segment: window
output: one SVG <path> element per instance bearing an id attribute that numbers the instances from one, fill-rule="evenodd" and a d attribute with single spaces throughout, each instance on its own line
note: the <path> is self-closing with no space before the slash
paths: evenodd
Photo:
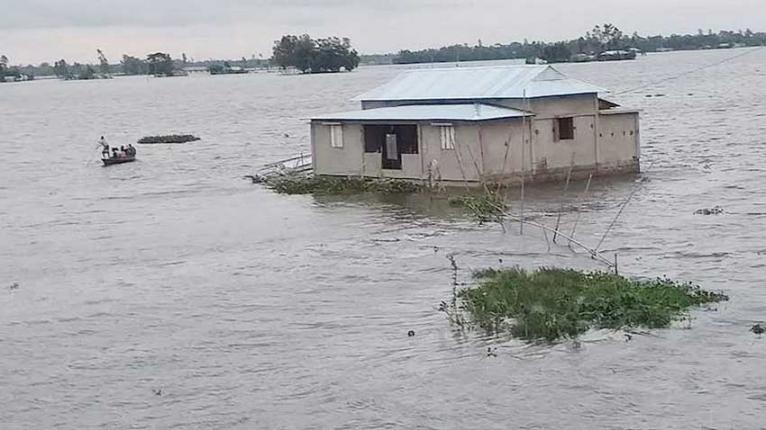
<path id="1" fill-rule="evenodd" d="M 455 131 L 453 126 L 449 125 L 439 126 L 440 130 L 441 150 L 455 150 Z"/>
<path id="2" fill-rule="evenodd" d="M 336 148 L 343 148 L 343 140 L 342 125 L 338 124 L 329 125 L 330 135 L 330 143 L 331 147 Z"/>
<path id="3" fill-rule="evenodd" d="M 574 118 L 570 117 L 564 118 L 556 118 L 556 140 L 574 140 Z"/>
<path id="4" fill-rule="evenodd" d="M 397 144 L 400 149 L 397 151 L 403 154 L 419 154 L 418 125 L 364 125 L 364 145 L 366 153 L 378 153 L 383 152 L 386 140 L 386 135 L 391 134 L 395 134 L 397 138 Z"/>

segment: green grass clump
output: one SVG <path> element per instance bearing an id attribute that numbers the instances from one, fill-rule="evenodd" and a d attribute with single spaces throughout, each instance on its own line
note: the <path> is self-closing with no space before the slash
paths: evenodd
<path id="1" fill-rule="evenodd" d="M 517 268 L 504 270 L 489 269 L 473 274 L 479 285 L 457 292 L 463 308 L 477 325 L 491 332 L 510 330 L 512 335 L 528 340 L 540 340 L 553 341 L 560 338 L 573 338 L 591 328 L 601 329 L 660 328 L 668 327 L 673 321 L 682 317 L 688 308 L 707 303 L 729 300 L 726 295 L 706 291 L 689 283 L 678 283 L 662 277 L 651 281 L 634 280 L 610 273 L 598 272 L 587 273 L 574 270 L 542 268 L 531 273 Z"/>
<path id="2" fill-rule="evenodd" d="M 279 193 L 288 194 L 321 194 L 325 195 L 358 193 L 365 192 L 388 193 L 407 193 L 420 191 L 421 186 L 415 183 L 399 180 L 386 180 L 368 179 L 355 177 L 313 176 L 303 175 L 286 175 L 267 178 L 265 182 L 266 186 Z"/>
<path id="3" fill-rule="evenodd" d="M 507 207 L 502 196 L 494 192 L 488 192 L 480 194 L 469 194 L 458 196 L 449 197 L 449 205 L 455 207 L 461 207 L 467 209 L 475 220 L 481 223 L 496 221 L 501 221 L 504 217 L 504 212 Z"/>

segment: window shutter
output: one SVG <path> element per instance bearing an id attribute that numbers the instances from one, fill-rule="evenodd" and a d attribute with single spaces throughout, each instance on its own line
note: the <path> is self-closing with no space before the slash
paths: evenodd
<path id="1" fill-rule="evenodd" d="M 453 126 L 440 126 L 440 132 L 441 150 L 450 150 L 455 149 L 455 131 Z"/>
<path id="2" fill-rule="evenodd" d="M 343 142 L 342 125 L 330 125 L 330 141 L 331 147 L 336 148 L 343 148 Z"/>
<path id="3" fill-rule="evenodd" d="M 559 121 L 557 117 L 556 119 L 553 120 L 553 141 L 557 143 L 560 139 Z"/>

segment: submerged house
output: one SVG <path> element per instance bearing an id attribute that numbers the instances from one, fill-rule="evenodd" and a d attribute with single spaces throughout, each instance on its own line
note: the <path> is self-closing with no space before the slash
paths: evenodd
<path id="1" fill-rule="evenodd" d="M 638 172 L 640 151 L 638 111 L 625 109 L 598 97 L 604 89 L 567 77 L 550 66 L 516 66 L 425 69 L 404 72 L 392 81 L 355 98 L 361 102 L 361 110 L 318 116 L 311 119 L 311 140 L 314 172 L 318 175 L 352 176 L 457 182 L 517 182 L 522 178 L 541 181 L 565 177 L 571 169 L 575 176 Z"/>

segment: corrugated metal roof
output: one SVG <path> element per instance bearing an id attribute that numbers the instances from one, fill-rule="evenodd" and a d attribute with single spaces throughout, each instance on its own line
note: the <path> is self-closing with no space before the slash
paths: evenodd
<path id="1" fill-rule="evenodd" d="M 578 80 L 569 78 L 549 65 L 529 65 L 525 66 L 461 67 L 431 69 L 420 69 L 404 72 L 390 82 L 354 98 L 360 101 L 415 100 L 484 99 L 509 98 L 528 98 L 605 92 L 606 90 Z"/>
<path id="2" fill-rule="evenodd" d="M 481 121 L 511 118 L 518 118 L 532 115 L 526 112 L 508 108 L 476 103 L 477 104 L 441 104 L 409 105 L 393 107 L 387 107 L 340 113 L 318 116 L 311 120 L 336 121 Z"/>

